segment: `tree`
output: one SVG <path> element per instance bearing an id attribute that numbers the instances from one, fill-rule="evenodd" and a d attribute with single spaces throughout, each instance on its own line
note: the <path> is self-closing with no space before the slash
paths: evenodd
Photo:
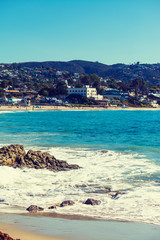
<path id="1" fill-rule="evenodd" d="M 50 96 L 49 95 L 49 92 L 45 89 L 43 89 L 41 93 L 41 95 L 45 96 L 46 97 Z"/>
<path id="2" fill-rule="evenodd" d="M 32 90 L 33 88 L 33 83 L 31 82 L 27 82 L 26 84 L 29 90 Z"/>
<path id="3" fill-rule="evenodd" d="M 4 91 L 1 87 L 0 90 L 0 97 L 4 97 Z"/>
<path id="4" fill-rule="evenodd" d="M 5 80 L 3 80 L 0 85 L 1 88 L 6 88 L 8 84 L 9 83 Z"/>
<path id="5" fill-rule="evenodd" d="M 141 78 L 138 78 L 134 79 L 131 83 L 130 87 L 134 89 L 136 98 L 137 96 L 140 90 L 141 91 L 144 93 L 147 93 L 147 88 L 144 80 L 140 79 Z"/>
<path id="6" fill-rule="evenodd" d="M 64 83 L 66 82 L 64 82 L 60 80 L 59 80 L 56 85 L 56 94 L 59 95 L 67 95 L 68 91 L 67 90 L 67 85 Z"/>
<path id="7" fill-rule="evenodd" d="M 95 88 L 97 89 L 97 93 L 100 93 L 101 92 L 100 85 L 100 77 L 96 74 L 88 74 L 90 75 L 87 75 L 83 76 L 85 75 L 80 76 L 80 80 L 81 84 L 79 85 L 90 85 Z"/>
<path id="8" fill-rule="evenodd" d="M 128 84 L 123 82 L 119 82 L 118 85 L 120 90 L 125 91 L 123 92 L 127 92 L 129 89 L 129 88 Z"/>
<path id="9" fill-rule="evenodd" d="M 90 85 L 90 79 L 89 75 L 82 75 L 80 76 L 80 80 L 82 84 L 83 85 Z"/>
<path id="10" fill-rule="evenodd" d="M 118 84 L 117 84 L 115 79 L 113 78 L 111 79 L 107 82 L 107 86 L 110 88 L 117 89 L 118 88 Z"/>

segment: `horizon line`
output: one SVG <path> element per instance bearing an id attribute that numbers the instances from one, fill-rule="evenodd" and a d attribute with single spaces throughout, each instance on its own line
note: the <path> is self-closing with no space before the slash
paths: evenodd
<path id="1" fill-rule="evenodd" d="M 132 63 L 126 63 L 120 62 L 109 64 L 98 61 L 85 60 L 79 59 L 73 59 L 71 60 L 66 61 L 58 60 L 52 60 L 36 61 L 37 60 L 26 61 L 18 62 L 20 61 L 10 62 L 1 62 L 0 64 L 6 64 L 11 65 L 9 64 L 13 64 L 17 63 L 15 64 L 31 63 L 39 63 L 54 62 L 59 62 L 66 63 L 74 61 L 81 61 L 86 62 L 97 63 L 107 65 L 116 65 L 120 64 L 127 65 L 134 65 L 138 64 L 142 65 L 143 64 L 147 64 L 151 65 L 160 64 L 160 62 L 154 63 L 156 62 L 152 63 L 148 63 L 137 61 L 135 63 L 135 61 Z"/>

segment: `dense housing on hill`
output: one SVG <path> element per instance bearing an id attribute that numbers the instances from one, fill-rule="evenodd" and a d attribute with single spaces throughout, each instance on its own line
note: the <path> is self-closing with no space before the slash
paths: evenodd
<path id="1" fill-rule="evenodd" d="M 110 103 L 111 103 L 113 98 L 115 103 L 121 105 L 124 103 L 138 106 L 151 105 L 151 101 L 155 101 L 160 102 L 160 64 L 140 64 L 138 63 L 130 65 L 120 64 L 111 65 L 111 66 L 96 62 L 78 61 L 62 62 L 36 62 L 5 64 L 0 64 L 0 102 L 17 103 L 22 103 L 26 104 L 30 103 L 39 104 L 39 103 L 43 104 L 47 103 L 51 104 L 56 103 L 64 103 L 67 96 L 72 94 L 75 96 L 67 99 L 67 101 L 81 103 L 97 104 L 97 102 L 88 101 L 87 98 L 98 101 L 104 99 Z M 81 95 L 82 98 L 78 97 L 76 101 L 76 95 Z"/>
<path id="2" fill-rule="evenodd" d="M 64 62 L 58 62 L 54 61 L 46 62 L 28 62 L 24 63 L 12 64 L 12 66 L 25 69 L 29 68 L 32 69 L 56 69 L 62 71 L 67 71 L 72 73 L 87 74 L 92 74 L 94 73 L 101 77 L 106 78 L 114 78 L 118 80 L 127 81 L 132 80 L 136 78 L 140 78 L 151 84 L 159 84 L 160 82 L 160 63 L 154 64 L 141 64 L 138 62 L 134 64 L 129 65 L 123 64 L 118 64 L 108 65 L 97 62 L 93 62 L 78 60 L 72 60 L 74 61 Z M 11 66 L 8 63 L 8 67 Z"/>

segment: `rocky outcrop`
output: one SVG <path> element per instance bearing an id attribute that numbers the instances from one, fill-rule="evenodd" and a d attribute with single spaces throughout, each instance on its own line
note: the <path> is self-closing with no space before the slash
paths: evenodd
<path id="1" fill-rule="evenodd" d="M 19 239 L 14 239 L 11 237 L 6 233 L 4 233 L 0 232 L 0 240 L 21 240 Z"/>
<path id="2" fill-rule="evenodd" d="M 102 202 L 99 200 L 97 200 L 89 198 L 89 199 L 86 200 L 84 204 L 91 205 L 98 205 Z"/>
<path id="3" fill-rule="evenodd" d="M 37 151 L 29 150 L 25 157 L 25 163 L 27 167 L 41 168 L 45 168 L 51 170 L 59 171 L 63 171 L 71 169 L 76 169 L 80 167 L 77 165 L 69 165 L 66 161 L 58 160 L 54 157 L 48 153 L 46 152 Z"/>
<path id="4" fill-rule="evenodd" d="M 21 145 L 11 145 L 7 147 L 2 147 L 0 150 L 0 166 L 4 166 L 19 167 L 19 168 L 26 167 L 30 168 L 43 169 L 43 168 L 55 171 L 64 171 L 72 169 L 77 169 L 80 167 L 77 165 L 71 164 L 71 165 L 66 162 L 67 161 L 58 160 L 53 156 L 46 152 L 37 151 L 29 150 L 26 155 L 26 153 L 23 146 Z"/>
<path id="5" fill-rule="evenodd" d="M 26 210 L 30 212 L 32 212 L 43 211 L 44 209 L 45 208 L 39 207 L 36 205 L 30 205 Z"/>

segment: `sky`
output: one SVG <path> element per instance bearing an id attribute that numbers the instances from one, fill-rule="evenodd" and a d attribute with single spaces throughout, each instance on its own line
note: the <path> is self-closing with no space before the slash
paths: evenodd
<path id="1" fill-rule="evenodd" d="M 111 64 L 120 63 L 131 64 L 139 61 L 141 63 L 160 63 L 160 0 L 0 0 L 0 63 L 26 62 L 29 61 L 63 61 L 78 60 L 97 61 L 106 64 Z"/>

